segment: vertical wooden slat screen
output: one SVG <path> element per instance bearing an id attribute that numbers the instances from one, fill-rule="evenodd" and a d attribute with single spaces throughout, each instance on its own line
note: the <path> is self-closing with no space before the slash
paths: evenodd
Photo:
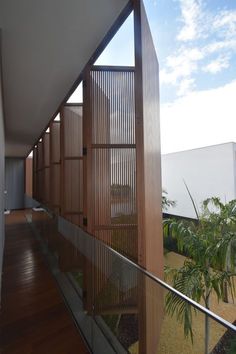
<path id="1" fill-rule="evenodd" d="M 32 157 L 27 157 L 25 160 L 25 194 L 30 197 L 32 197 L 33 193 L 32 187 L 33 175 L 33 161 Z"/>
<path id="2" fill-rule="evenodd" d="M 43 203 L 47 206 L 49 206 L 50 200 L 50 133 L 48 133 L 46 132 L 43 137 L 42 144 L 43 142 L 43 168 L 44 180 L 43 199 Z"/>
<path id="3" fill-rule="evenodd" d="M 49 157 L 51 162 L 51 204 L 61 207 L 61 215 L 69 221 L 82 227 L 94 236 L 133 260 L 160 278 L 163 278 L 163 260 L 161 192 L 161 171 L 159 105 L 159 67 L 144 7 L 142 0 L 132 0 L 134 8 L 135 50 L 135 68 L 121 67 L 87 66 L 84 76 L 84 106 L 77 104 L 66 104 L 61 111 L 61 122 L 51 124 L 51 135 L 50 148 L 53 155 Z M 84 293 L 88 294 L 84 302 L 87 310 L 96 313 L 125 313 L 127 304 L 131 314 L 138 312 L 139 342 L 139 353 L 157 353 L 158 339 L 161 328 L 163 309 L 161 290 L 143 277 L 132 279 L 132 289 L 127 287 L 127 292 L 113 293 L 112 284 L 119 288 L 119 277 L 114 278 L 116 264 L 112 256 L 101 248 L 91 249 L 91 262 L 86 261 L 82 264 L 84 276 L 83 281 Z M 44 202 L 48 199 L 47 148 L 46 133 L 34 153 L 34 193 L 39 201 Z M 109 294 L 113 294 L 108 307 L 104 300 Z M 66 261 L 66 269 L 70 269 L 71 263 Z M 60 174 L 56 172 L 61 161 Z M 60 144 L 60 155 L 56 147 Z M 60 183 L 60 197 L 57 191 Z M 92 262 L 96 260 L 97 266 Z"/>
<path id="4" fill-rule="evenodd" d="M 137 272 L 131 272 L 125 273 L 127 269 L 122 261 L 113 255 L 108 249 L 104 247 L 103 243 L 98 243 L 94 249 L 93 259 L 95 267 L 90 267 L 90 278 L 93 274 L 93 310 L 95 314 L 105 315 L 122 314 L 137 315 L 138 307 L 137 278 Z"/>
<path id="5" fill-rule="evenodd" d="M 63 217 L 75 224 L 82 226 L 83 218 L 83 144 L 82 140 L 83 136 L 83 108 L 81 104 L 76 105 L 74 104 L 68 104 L 63 107 L 61 118 L 61 159 L 62 187 L 61 191 L 62 193 L 61 212 Z"/>
<path id="6" fill-rule="evenodd" d="M 93 66 L 90 71 L 86 82 L 90 105 L 89 112 L 84 119 L 86 124 L 88 124 L 91 131 L 87 137 L 88 157 L 88 163 L 90 163 L 91 175 L 86 177 L 91 180 L 91 196 L 88 201 L 90 212 L 90 219 L 88 216 L 88 221 L 90 228 L 90 232 L 95 236 L 115 249 L 134 260 L 137 260 L 138 254 L 137 225 L 136 194 L 136 156 L 135 133 L 134 87 L 134 68 L 125 68 Z"/>
<path id="7" fill-rule="evenodd" d="M 38 156 L 38 150 L 36 146 L 35 146 L 33 150 L 33 198 L 36 200 L 38 200 L 38 173 L 37 169 L 38 163 L 37 164 Z"/>
<path id="8" fill-rule="evenodd" d="M 59 214 L 60 212 L 60 121 L 54 121 L 50 123 L 50 204 L 52 209 L 54 213 Z"/>
<path id="9" fill-rule="evenodd" d="M 85 192 L 84 214 L 88 221 L 87 231 L 113 248 L 132 259 L 137 261 L 138 257 L 136 192 L 136 163 L 134 89 L 134 68 L 93 66 L 87 72 L 84 87 L 84 146 L 88 150 L 84 160 L 85 164 L 84 180 L 86 180 Z M 87 283 L 86 292 L 89 305 L 93 296 L 94 313 L 124 313 L 128 311 L 137 312 L 137 293 L 135 288 L 131 293 L 114 292 L 114 282 L 110 277 L 114 270 L 113 257 L 101 247 L 95 247 L 93 256 L 99 266 L 86 265 L 85 283 Z M 109 294 L 109 304 L 103 302 L 105 294 Z M 92 289 L 89 285 L 92 276 Z"/>
<path id="10" fill-rule="evenodd" d="M 37 198 L 39 202 L 43 202 L 44 198 L 44 177 L 43 158 L 43 145 L 42 141 L 40 141 L 38 142 L 37 155 L 37 194 L 38 198 Z"/>
<path id="11" fill-rule="evenodd" d="M 142 0 L 134 0 L 135 57 L 135 101 L 136 123 L 137 163 L 137 191 L 139 247 L 139 263 L 148 270 L 160 278 L 163 278 L 163 247 L 161 197 L 162 196 L 161 183 L 161 162 L 160 139 L 159 96 L 159 66 L 145 10 L 144 5 Z M 145 278 L 139 284 L 139 311 L 140 315 L 139 322 L 139 353 L 156 353 L 160 334 L 163 315 L 163 294 L 162 289 Z"/>
<path id="12" fill-rule="evenodd" d="M 139 245 L 140 251 L 139 263 L 152 272 L 161 278 L 163 277 L 163 249 L 161 201 L 162 197 L 161 182 L 161 158 L 160 135 L 159 98 L 159 66 L 148 22 L 144 6 L 142 0 L 135 0 L 136 5 L 134 13 L 136 38 L 136 55 L 135 59 L 136 63 L 135 88 L 136 106 L 137 157 L 137 171 L 138 181 L 137 186 L 138 208 L 138 213 L 140 217 L 139 227 L 140 241 Z"/>

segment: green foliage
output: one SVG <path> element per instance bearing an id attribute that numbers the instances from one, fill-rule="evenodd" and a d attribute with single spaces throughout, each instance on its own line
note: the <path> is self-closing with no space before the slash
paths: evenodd
<path id="1" fill-rule="evenodd" d="M 168 194 L 166 190 L 163 190 L 162 193 L 162 210 L 165 211 L 170 207 L 172 207 L 176 206 L 176 202 L 167 198 L 167 194 Z"/>
<path id="2" fill-rule="evenodd" d="M 73 272 L 72 274 L 76 281 L 82 290 L 83 286 L 83 273 L 81 272 Z"/>
<path id="3" fill-rule="evenodd" d="M 236 352 L 236 338 L 233 338 L 230 344 L 230 346 L 226 352 L 226 354 L 235 354 Z"/>
<path id="4" fill-rule="evenodd" d="M 235 275 L 236 243 L 236 199 L 226 204 L 221 203 L 219 198 L 210 198 L 203 202 L 202 212 L 199 216 L 198 222 L 183 220 L 164 220 L 164 234 L 167 238 L 168 233 L 171 232 L 172 237 L 176 239 L 178 250 L 185 253 L 189 256 L 185 261 L 183 266 L 179 269 L 165 268 L 166 277 L 171 277 L 174 287 L 182 293 L 198 302 L 202 299 L 208 309 L 209 307 L 209 299 L 212 292 L 214 291 L 219 299 L 223 299 L 225 286 L 230 290 L 233 298 L 235 291 L 233 277 Z M 176 296 L 169 292 L 166 298 L 166 311 L 171 315 L 176 314 L 179 321 L 184 324 L 184 333 L 193 339 L 191 307 Z"/>
<path id="5" fill-rule="evenodd" d="M 113 314 L 111 315 L 102 315 L 102 317 L 105 322 L 112 332 L 116 335 L 117 335 L 117 323 L 119 319 L 119 315 L 117 314 Z"/>

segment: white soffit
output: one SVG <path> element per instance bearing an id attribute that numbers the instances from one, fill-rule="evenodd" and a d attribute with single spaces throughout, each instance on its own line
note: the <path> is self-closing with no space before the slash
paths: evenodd
<path id="1" fill-rule="evenodd" d="M 78 77 L 80 73 L 113 24 L 127 4 L 128 0 L 14 0 L 0 0 L 0 27 L 2 31 L 2 60 L 6 140 L 6 156 L 26 156 L 30 148 L 43 130 Z"/>

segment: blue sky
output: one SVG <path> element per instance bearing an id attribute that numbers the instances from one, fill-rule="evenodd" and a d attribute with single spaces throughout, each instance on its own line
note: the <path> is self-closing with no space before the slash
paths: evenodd
<path id="1" fill-rule="evenodd" d="M 160 66 L 160 99 L 162 152 L 166 153 L 194 148 L 231 141 L 236 141 L 236 0 L 144 0 Z M 134 65 L 133 50 L 133 16 L 131 15 L 97 61 L 101 65 Z M 77 96 L 76 92 L 71 99 L 71 102 Z"/>

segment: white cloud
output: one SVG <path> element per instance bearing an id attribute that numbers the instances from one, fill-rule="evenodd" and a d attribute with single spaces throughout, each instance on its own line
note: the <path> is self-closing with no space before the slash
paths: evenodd
<path id="1" fill-rule="evenodd" d="M 213 30 L 217 30 L 220 31 L 221 36 L 223 36 L 225 38 L 231 38 L 236 36 L 236 11 L 223 10 L 217 15 L 216 15 L 212 24 Z"/>
<path id="2" fill-rule="evenodd" d="M 212 61 L 202 69 L 204 72 L 208 72 L 212 74 L 215 74 L 229 67 L 229 56 L 222 56 L 224 57 L 219 57 L 215 60 Z"/>
<path id="3" fill-rule="evenodd" d="M 236 11 L 223 10 L 217 9 L 217 14 L 212 10 L 206 9 L 204 2 L 201 0 L 178 0 L 180 6 L 182 27 L 177 35 L 177 39 L 182 42 L 175 52 L 167 58 L 164 66 L 160 72 L 160 84 L 176 86 L 176 92 L 178 96 L 187 94 L 192 91 L 194 87 L 196 74 L 202 71 L 211 74 L 216 74 L 229 67 L 231 59 L 236 52 Z"/>
<path id="4" fill-rule="evenodd" d="M 183 26 L 177 36 L 177 39 L 181 41 L 186 41 L 193 40 L 199 37 L 200 31 L 199 32 L 199 27 L 198 25 L 201 14 L 201 1 L 199 0 L 180 0 L 181 12 L 182 15 L 181 20 L 183 22 Z"/>
<path id="5" fill-rule="evenodd" d="M 160 80 L 162 84 L 177 84 L 179 78 L 180 79 L 187 78 L 191 76 L 191 74 L 197 70 L 197 62 L 203 58 L 203 53 L 197 48 L 193 48 L 189 50 L 187 49 L 182 50 L 181 48 L 178 53 L 180 54 L 167 57 L 166 62 L 166 68 L 160 71 Z"/>
<path id="6" fill-rule="evenodd" d="M 236 84 L 236 80 L 224 86 L 215 89 L 191 92 L 187 96 L 179 98 L 170 104 L 165 104 L 161 105 L 161 131 L 162 153 L 166 153 L 175 151 L 179 151 L 193 148 L 221 143 L 223 142 L 236 141 L 236 105 L 235 100 Z"/>
<path id="7" fill-rule="evenodd" d="M 214 41 L 210 43 L 203 48 L 203 52 L 207 55 L 208 54 L 213 54 L 217 52 L 224 51 L 228 51 L 232 52 L 236 51 L 236 38 L 234 39 L 218 41 Z"/>
<path id="8" fill-rule="evenodd" d="M 183 79 L 180 83 L 177 91 L 177 95 L 179 96 L 183 96 L 187 94 L 191 91 L 193 90 L 191 89 L 195 87 L 194 86 L 195 80 L 193 79 Z"/>

